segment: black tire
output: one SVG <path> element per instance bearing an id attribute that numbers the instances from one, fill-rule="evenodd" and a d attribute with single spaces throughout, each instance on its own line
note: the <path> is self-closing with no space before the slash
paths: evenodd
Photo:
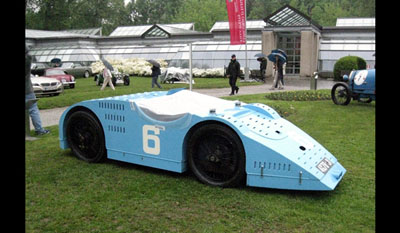
<path id="1" fill-rule="evenodd" d="M 96 117 L 91 113 L 87 111 L 83 110 L 79 110 L 72 113 L 68 118 L 66 125 L 66 135 L 68 144 L 75 155 L 79 158 L 90 163 L 94 163 L 102 161 L 106 156 L 105 139 L 103 129 L 100 123 Z"/>
<path id="2" fill-rule="evenodd" d="M 240 185 L 244 181 L 245 175 L 245 152 L 241 140 L 233 130 L 226 126 L 219 124 L 212 123 L 200 127 L 194 131 L 189 140 L 186 149 L 189 166 L 197 178 L 203 183 L 215 186 L 226 187 L 232 187 Z"/>
<path id="3" fill-rule="evenodd" d="M 129 86 L 130 82 L 129 76 L 124 76 L 123 81 L 124 79 L 124 84 L 125 86 Z"/>
<path id="4" fill-rule="evenodd" d="M 351 99 L 351 93 L 347 85 L 343 83 L 336 83 L 332 88 L 331 93 L 331 97 L 333 102 L 338 105 L 347 105 L 350 103 Z"/>

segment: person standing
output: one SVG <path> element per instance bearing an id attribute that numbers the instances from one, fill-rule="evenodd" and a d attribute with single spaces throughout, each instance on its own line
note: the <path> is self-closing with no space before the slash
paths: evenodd
<path id="1" fill-rule="evenodd" d="M 258 60 L 257 61 L 261 62 L 260 63 L 260 71 L 262 79 L 264 83 L 266 82 L 265 77 L 267 65 L 267 61 L 264 57 L 260 57 L 256 59 Z"/>
<path id="2" fill-rule="evenodd" d="M 106 87 L 108 83 L 109 85 L 112 89 L 113 90 L 115 90 L 115 88 L 112 82 L 112 75 L 110 71 L 106 66 L 103 70 L 103 80 L 104 78 L 103 84 L 100 90 L 103 91 L 105 87 Z"/>
<path id="3" fill-rule="evenodd" d="M 234 92 L 238 93 L 239 89 L 240 88 L 236 86 L 236 82 L 237 78 L 240 74 L 240 63 L 236 60 L 236 56 L 234 53 L 231 57 L 231 60 L 228 66 L 227 71 L 227 76 L 229 79 L 229 83 L 231 87 L 231 91 L 230 95 L 234 95 Z"/>
<path id="4" fill-rule="evenodd" d="M 161 89 L 162 88 L 158 82 L 158 76 L 162 74 L 161 73 L 160 67 L 153 65 L 152 69 L 151 67 L 152 73 L 152 88 L 154 88 L 154 85 L 158 85 L 156 86 Z"/>
<path id="5" fill-rule="evenodd" d="M 284 89 L 283 74 L 283 63 L 278 57 L 278 55 L 275 56 L 274 71 L 274 78 L 273 85 L 271 89 L 272 90 L 274 90 L 276 88 L 281 89 L 279 90 Z"/>
<path id="6" fill-rule="evenodd" d="M 284 89 L 283 74 L 283 62 L 277 57 L 279 56 L 275 56 L 276 58 L 277 76 L 278 74 L 277 83 L 275 87 L 276 88 L 279 82 L 279 89 Z"/>
<path id="7" fill-rule="evenodd" d="M 30 68 L 31 66 L 31 57 L 28 52 L 30 52 L 29 51 L 26 44 L 25 47 L 25 101 L 37 99 L 34 93 L 32 84 L 30 76 L 31 74 Z M 36 102 L 32 104 L 28 110 L 30 116 L 34 127 L 36 135 L 41 135 L 50 133 L 50 131 L 42 127 L 42 123 L 40 117 L 39 110 Z"/>

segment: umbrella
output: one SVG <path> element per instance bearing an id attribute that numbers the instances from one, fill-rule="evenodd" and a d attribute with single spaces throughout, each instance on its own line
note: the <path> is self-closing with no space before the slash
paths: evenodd
<path id="1" fill-rule="evenodd" d="M 278 59 L 282 61 L 283 63 L 286 62 L 286 58 L 280 53 L 272 53 L 267 56 L 267 57 L 270 61 L 275 63 L 276 62 L 276 58 L 274 57 L 278 56 Z"/>
<path id="2" fill-rule="evenodd" d="M 160 67 L 160 65 L 157 61 L 153 60 L 145 60 L 148 62 L 157 67 Z"/>
<path id="3" fill-rule="evenodd" d="M 281 53 L 285 58 L 287 61 L 287 55 L 283 50 L 279 49 L 275 49 L 270 52 L 272 53 Z"/>
<path id="4" fill-rule="evenodd" d="M 50 62 L 53 63 L 61 63 L 61 59 L 59 58 L 53 58 L 53 60 L 52 58 Z"/>
<path id="5" fill-rule="evenodd" d="M 114 69 L 112 65 L 104 58 L 101 58 L 101 60 L 106 68 L 110 70 L 111 71 L 115 70 Z"/>
<path id="6" fill-rule="evenodd" d="M 262 57 L 266 57 L 268 56 L 262 53 L 258 53 L 253 56 L 259 58 Z"/>

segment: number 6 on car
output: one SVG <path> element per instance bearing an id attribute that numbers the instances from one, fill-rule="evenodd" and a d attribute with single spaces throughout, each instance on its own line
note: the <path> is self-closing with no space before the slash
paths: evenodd
<path id="1" fill-rule="evenodd" d="M 160 140 L 158 136 L 156 136 L 160 134 L 160 128 L 152 125 L 144 125 L 143 128 L 143 151 L 149 154 L 158 155 L 160 154 Z M 153 146 L 149 146 L 150 142 L 153 142 L 154 145 Z M 153 135 L 148 132 L 152 132 L 151 131 L 154 133 Z"/>
<path id="2" fill-rule="evenodd" d="M 310 136 L 288 121 L 280 117 L 278 113 L 267 105 L 255 103 L 249 104 L 225 100 L 181 89 L 175 89 L 168 91 L 149 92 L 83 101 L 70 106 L 61 116 L 59 124 L 60 148 L 65 149 L 70 148 L 77 157 L 88 162 L 99 162 L 106 158 L 182 173 L 190 168 L 201 182 L 214 186 L 229 187 L 245 184 L 249 186 L 284 189 L 307 190 L 334 190 L 347 171 L 331 153 Z"/>

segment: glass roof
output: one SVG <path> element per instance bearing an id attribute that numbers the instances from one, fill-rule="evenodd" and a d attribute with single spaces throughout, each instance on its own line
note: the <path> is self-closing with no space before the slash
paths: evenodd
<path id="1" fill-rule="evenodd" d="M 332 50 L 341 51 L 375 51 L 375 40 L 323 40 L 321 41 L 320 50 L 323 51 L 334 51 Z"/>
<path id="2" fill-rule="evenodd" d="M 337 18 L 336 26 L 375 26 L 375 18 Z"/>
<path id="3" fill-rule="evenodd" d="M 110 37 L 117 36 L 140 36 L 155 25 L 142 25 L 138 26 L 122 26 L 118 27 L 109 35 Z M 193 30 L 195 24 L 191 23 L 182 23 L 180 24 L 156 24 L 160 27 L 163 28 L 163 26 L 170 27 L 187 30 Z"/>
<path id="4" fill-rule="evenodd" d="M 100 26 L 99 28 L 95 28 L 81 29 L 75 29 L 65 30 L 62 32 L 73 33 L 89 35 L 101 35 L 101 29 L 102 29 Z"/>
<path id="5" fill-rule="evenodd" d="M 262 20 L 250 20 L 246 21 L 246 28 L 249 29 L 263 29 L 266 25 L 266 23 Z M 229 22 L 225 21 L 223 22 L 216 22 L 210 30 L 210 32 L 217 30 L 229 31 Z"/>
<path id="6" fill-rule="evenodd" d="M 101 32 L 101 28 L 94 28 L 90 29 L 81 29 L 73 30 L 55 31 L 39 30 L 29 29 L 25 29 L 25 37 L 28 38 L 40 39 L 41 38 L 96 38 L 99 36 L 99 32 Z"/>
<path id="7" fill-rule="evenodd" d="M 296 9 L 288 5 L 285 5 L 285 6 L 279 9 L 269 16 L 265 18 L 264 17 L 264 21 L 272 26 L 308 26 L 311 24 L 315 26 L 320 29 L 322 29 L 322 26 L 321 26 L 314 21 L 309 17 Z"/>
<path id="8" fill-rule="evenodd" d="M 47 48 L 40 47 L 32 48 L 28 53 L 33 56 L 35 62 L 50 62 L 54 58 L 60 58 L 64 62 L 76 62 L 87 61 L 89 62 L 99 60 L 98 50 L 93 47 L 77 46 L 64 46 L 60 47 L 45 47 Z"/>
<path id="9" fill-rule="evenodd" d="M 230 41 L 209 41 L 207 42 L 196 42 L 192 44 L 192 60 L 193 68 L 199 68 L 203 69 L 212 68 L 221 68 L 228 65 L 232 54 L 235 54 L 238 60 L 243 68 L 245 65 L 245 56 L 246 58 L 245 49 L 245 45 L 230 45 Z M 256 54 L 261 52 L 262 48 L 261 41 L 247 41 L 247 53 L 249 68 L 252 69 L 259 69 L 259 63 L 254 56 Z M 188 68 L 189 64 L 189 46 L 185 44 L 185 47 L 181 48 L 173 57 L 169 63 L 169 66 L 179 67 L 184 68 Z"/>
<path id="10" fill-rule="evenodd" d="M 160 28 L 156 26 L 153 27 L 146 32 L 144 36 L 146 38 L 155 38 L 153 37 L 160 38 L 168 38 L 169 36 L 169 34 L 165 32 L 165 31 Z"/>

